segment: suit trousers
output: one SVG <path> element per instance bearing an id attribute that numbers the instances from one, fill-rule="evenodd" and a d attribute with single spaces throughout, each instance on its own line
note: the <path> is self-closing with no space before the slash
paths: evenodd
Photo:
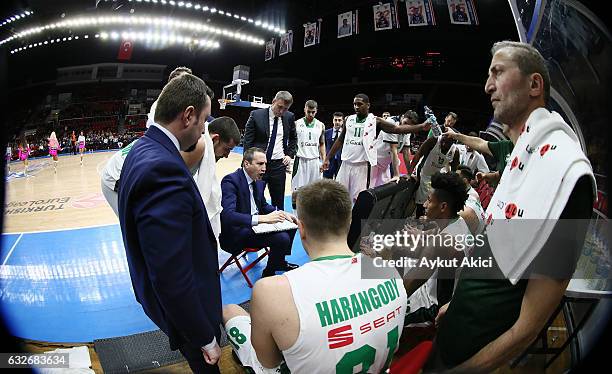
<path id="1" fill-rule="evenodd" d="M 271 204 L 280 210 L 284 210 L 284 201 L 286 177 L 286 166 L 282 163 L 282 159 L 277 160 L 272 160 L 268 162 L 266 172 L 263 177 L 263 179 L 268 187 L 271 198 Z"/>
<path id="2" fill-rule="evenodd" d="M 184 343 L 179 349 L 181 353 L 186 359 L 192 371 L 197 374 L 203 373 L 206 374 L 218 374 L 220 373 L 218 365 L 210 365 L 206 363 L 203 356 L 203 352 L 200 347 L 195 347 L 188 343 Z"/>
<path id="3" fill-rule="evenodd" d="M 285 256 L 291 254 L 291 248 L 296 231 L 295 229 L 291 230 L 261 234 L 255 234 L 251 228 L 241 228 L 236 234 L 237 237 L 241 238 L 240 243 L 242 248 L 257 248 L 270 247 L 270 251 L 267 265 L 267 269 L 272 270 L 280 270 L 285 262 Z"/>
<path id="4" fill-rule="evenodd" d="M 335 157 L 330 160 L 330 161 L 328 170 L 327 170 L 323 172 L 323 177 L 329 179 L 335 179 L 335 176 L 336 177 L 341 164 L 341 160 Z"/>

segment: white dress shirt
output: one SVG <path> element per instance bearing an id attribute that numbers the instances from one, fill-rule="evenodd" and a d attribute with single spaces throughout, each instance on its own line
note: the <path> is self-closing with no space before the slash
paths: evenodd
<path id="1" fill-rule="evenodd" d="M 283 159 L 285 155 L 283 147 L 283 126 L 282 117 L 278 117 L 278 123 L 277 132 L 272 155 L 272 160 L 278 160 Z M 274 121 L 275 117 L 270 106 L 269 113 L 269 133 L 271 137 L 273 129 Z M 270 142 L 270 138 L 268 138 L 268 146 Z"/>
<path id="2" fill-rule="evenodd" d="M 170 139 L 177 149 L 179 152 L 180 150 L 180 145 L 178 140 L 169 130 L 162 126 L 156 123 L 152 123 L 151 126 L 153 126 L 157 128 L 161 131 Z"/>
<path id="3" fill-rule="evenodd" d="M 258 224 L 258 214 L 259 214 L 256 203 L 254 197 L 253 185 L 252 184 L 253 180 L 243 168 L 243 172 L 246 178 L 248 186 L 249 186 L 251 211 L 250 213 L 252 217 L 252 223 L 251 221 L 252 226 L 254 226 Z"/>

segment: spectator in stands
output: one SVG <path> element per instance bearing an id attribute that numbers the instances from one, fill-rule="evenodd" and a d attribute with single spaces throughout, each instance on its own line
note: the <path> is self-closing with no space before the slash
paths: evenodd
<path id="1" fill-rule="evenodd" d="M 352 201 L 347 189 L 333 180 L 323 179 L 300 189 L 297 193 L 297 212 L 300 218 L 298 224 L 303 245 L 312 262 L 279 276 L 259 280 L 254 286 L 249 313 L 237 305 L 224 306 L 223 318 L 229 341 L 242 364 L 253 369 L 256 373 L 280 371 L 281 365 L 293 373 L 353 372 L 357 366 L 362 372 L 384 373 L 397 348 L 403 324 L 406 305 L 406 295 L 395 268 L 382 268 L 367 279 L 361 275 L 362 263 L 372 266 L 369 258 L 352 252 L 346 243 L 351 217 Z M 360 301 L 357 295 L 369 295 L 373 303 Z M 338 306 L 343 304 L 343 310 L 358 311 L 353 314 L 339 312 Z M 368 346 L 365 360 L 354 352 L 364 352 Z M 335 340 L 336 334 L 347 335 L 347 339 Z M 351 332 L 351 327 L 361 326 L 361 330 Z"/>
<path id="2" fill-rule="evenodd" d="M 561 301 L 581 251 L 591 215 L 595 189 L 595 180 L 588 160 L 581 149 L 578 139 L 559 114 L 545 110 L 550 93 L 550 78 L 546 62 L 538 50 L 526 43 L 504 41 L 494 44 L 485 92 L 490 95 L 496 122 L 507 124 L 512 133 L 519 134 L 510 157 L 511 163 L 505 169 L 487 212 L 492 223 L 487 226 L 484 246 L 474 248 L 472 258 L 493 259 L 493 267 L 463 268 L 450 304 L 441 308 L 437 319 L 439 326 L 430 366 L 435 370 L 453 367 L 455 372 L 491 372 L 522 352 L 533 342 Z M 516 230 L 516 222 L 528 223 L 529 229 Z M 555 219 L 554 227 L 545 226 Z"/>

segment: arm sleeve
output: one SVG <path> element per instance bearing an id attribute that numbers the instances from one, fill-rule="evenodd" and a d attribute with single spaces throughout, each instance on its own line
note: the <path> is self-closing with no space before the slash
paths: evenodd
<path id="1" fill-rule="evenodd" d="M 254 115 L 255 111 L 252 111 L 249 117 L 245 126 L 244 141 L 243 139 L 244 146 L 244 150 L 246 150 L 254 146 L 255 137 L 255 133 L 256 129 L 255 130 L 256 123 L 254 117 Z"/>
<path id="2" fill-rule="evenodd" d="M 237 212 L 237 204 L 238 188 L 227 175 L 221 182 L 222 198 L 222 205 L 223 209 L 221 213 L 221 220 L 233 226 L 244 227 L 250 227 L 252 224 L 252 216 L 249 214 Z"/>
<path id="3" fill-rule="evenodd" d="M 297 134 L 295 122 L 295 118 L 293 113 L 290 113 L 289 117 L 288 118 L 290 131 L 289 132 L 287 151 L 286 155 L 292 158 L 294 158 L 297 152 Z"/>
<path id="4" fill-rule="evenodd" d="M 559 219 L 548 240 L 538 255 L 531 264 L 529 272 L 544 275 L 554 279 L 567 279 L 571 278 L 576 268 L 577 261 L 583 247 L 592 212 L 593 200 L 590 178 L 583 176 L 577 182 Z"/>

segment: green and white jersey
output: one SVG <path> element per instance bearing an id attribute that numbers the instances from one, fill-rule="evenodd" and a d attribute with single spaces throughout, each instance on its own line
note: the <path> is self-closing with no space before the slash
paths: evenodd
<path id="1" fill-rule="evenodd" d="M 363 143 L 364 129 L 367 121 L 357 122 L 357 118 L 355 114 L 347 117 L 346 124 L 346 132 L 341 156 L 341 160 L 355 163 L 368 161 L 367 155 Z"/>
<path id="2" fill-rule="evenodd" d="M 296 155 L 299 157 L 309 159 L 320 158 L 319 147 L 319 140 L 324 131 L 324 124 L 315 118 L 312 123 L 308 124 L 305 117 L 296 121 L 297 142 L 298 146 Z"/>
<path id="3" fill-rule="evenodd" d="M 116 152 L 107 162 L 101 174 L 101 180 L 106 186 L 112 190 L 115 188 L 115 183 L 119 180 L 122 169 L 125 159 L 127 155 L 134 145 L 138 140 L 138 138 L 129 144 L 124 148 Z"/>
<path id="4" fill-rule="evenodd" d="M 468 198 L 465 203 L 465 206 L 473 209 L 477 217 L 479 222 L 476 234 L 480 234 L 483 232 L 486 225 L 486 218 L 485 211 L 481 204 L 480 198 L 478 194 L 474 188 L 470 187 L 468 191 Z"/>
<path id="5" fill-rule="evenodd" d="M 357 368 L 360 372 L 375 373 L 383 372 L 389 365 L 398 345 L 406 311 L 407 296 L 402 283 L 395 269 L 384 269 L 384 275 L 378 279 L 362 279 L 362 261 L 371 259 L 358 254 L 354 256 L 334 256 L 319 258 L 285 274 L 289 281 L 294 301 L 298 312 L 300 324 L 298 337 L 293 346 L 283 352 L 286 364 L 292 373 L 353 373 Z"/>

